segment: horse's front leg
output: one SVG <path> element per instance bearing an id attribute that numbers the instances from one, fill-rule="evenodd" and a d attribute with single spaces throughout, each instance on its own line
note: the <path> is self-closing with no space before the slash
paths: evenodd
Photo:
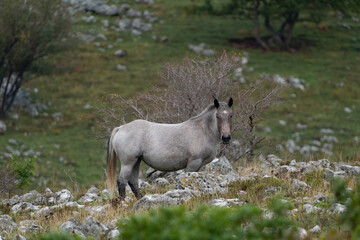
<path id="1" fill-rule="evenodd" d="M 200 167 L 201 168 L 203 161 L 204 160 L 200 158 L 198 159 L 189 160 L 185 169 L 185 172 L 195 172 L 199 171 Z"/>

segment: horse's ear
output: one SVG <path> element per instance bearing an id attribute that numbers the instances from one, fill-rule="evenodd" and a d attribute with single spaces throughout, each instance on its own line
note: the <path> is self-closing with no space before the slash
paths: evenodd
<path id="1" fill-rule="evenodd" d="M 214 104 L 216 108 L 219 108 L 219 103 L 217 99 L 214 99 Z"/>
<path id="2" fill-rule="evenodd" d="M 231 98 L 230 97 L 228 104 L 229 107 L 232 107 L 233 103 L 233 99 Z"/>

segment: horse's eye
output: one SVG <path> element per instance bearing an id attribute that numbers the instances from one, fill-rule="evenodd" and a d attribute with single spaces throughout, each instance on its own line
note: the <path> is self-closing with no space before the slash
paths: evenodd
<path id="1" fill-rule="evenodd" d="M 219 119 L 219 116 L 216 115 L 216 118 Z"/>

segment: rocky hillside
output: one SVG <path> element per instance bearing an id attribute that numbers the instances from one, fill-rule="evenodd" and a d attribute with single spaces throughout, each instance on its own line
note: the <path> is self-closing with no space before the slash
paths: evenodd
<path id="1" fill-rule="evenodd" d="M 116 225 L 119 220 L 123 221 L 133 214 L 143 213 L 160 206 L 184 205 L 190 209 L 202 205 L 231 208 L 249 204 L 255 204 L 262 207 L 266 218 L 272 218 L 273 213 L 266 209 L 266 201 L 275 196 L 294 204 L 294 208 L 288 212 L 290 218 L 299 224 L 299 239 L 317 237 L 323 231 L 328 232 L 336 223 L 336 216 L 346 211 L 345 205 L 335 202 L 333 196 L 330 192 L 330 182 L 334 178 L 350 179 L 349 186 L 354 186 L 353 178 L 360 174 L 360 167 L 331 163 L 327 159 L 305 162 L 298 162 L 294 160 L 287 162 L 273 155 L 269 155 L 263 161 L 246 168 L 240 167 L 234 168 L 226 158 L 215 159 L 201 171 L 188 173 L 181 171 L 168 173 L 156 171 L 138 184 L 145 197 L 137 201 L 128 188 L 128 197 L 123 201 L 111 200 L 108 191 L 92 187 L 82 196 L 65 189 L 55 192 L 47 188 L 44 193 L 40 193 L 35 190 L 23 195 L 1 200 L 0 233 L 1 239 L 35 239 L 40 234 L 57 231 L 62 231 L 77 235 L 82 238 L 91 237 L 98 239 L 114 239 L 123 231 Z M 148 173 L 154 172 L 150 169 Z"/>

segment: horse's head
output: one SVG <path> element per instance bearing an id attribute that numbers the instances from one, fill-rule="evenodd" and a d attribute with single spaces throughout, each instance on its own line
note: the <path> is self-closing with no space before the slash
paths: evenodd
<path id="1" fill-rule="evenodd" d="M 230 98 L 228 104 L 224 103 L 219 103 L 217 99 L 214 100 L 214 104 L 217 110 L 216 111 L 217 124 L 221 137 L 222 141 L 226 144 L 230 142 L 231 136 L 231 128 L 232 122 L 231 124 L 232 116 L 232 110 L 233 100 L 234 99 Z"/>

